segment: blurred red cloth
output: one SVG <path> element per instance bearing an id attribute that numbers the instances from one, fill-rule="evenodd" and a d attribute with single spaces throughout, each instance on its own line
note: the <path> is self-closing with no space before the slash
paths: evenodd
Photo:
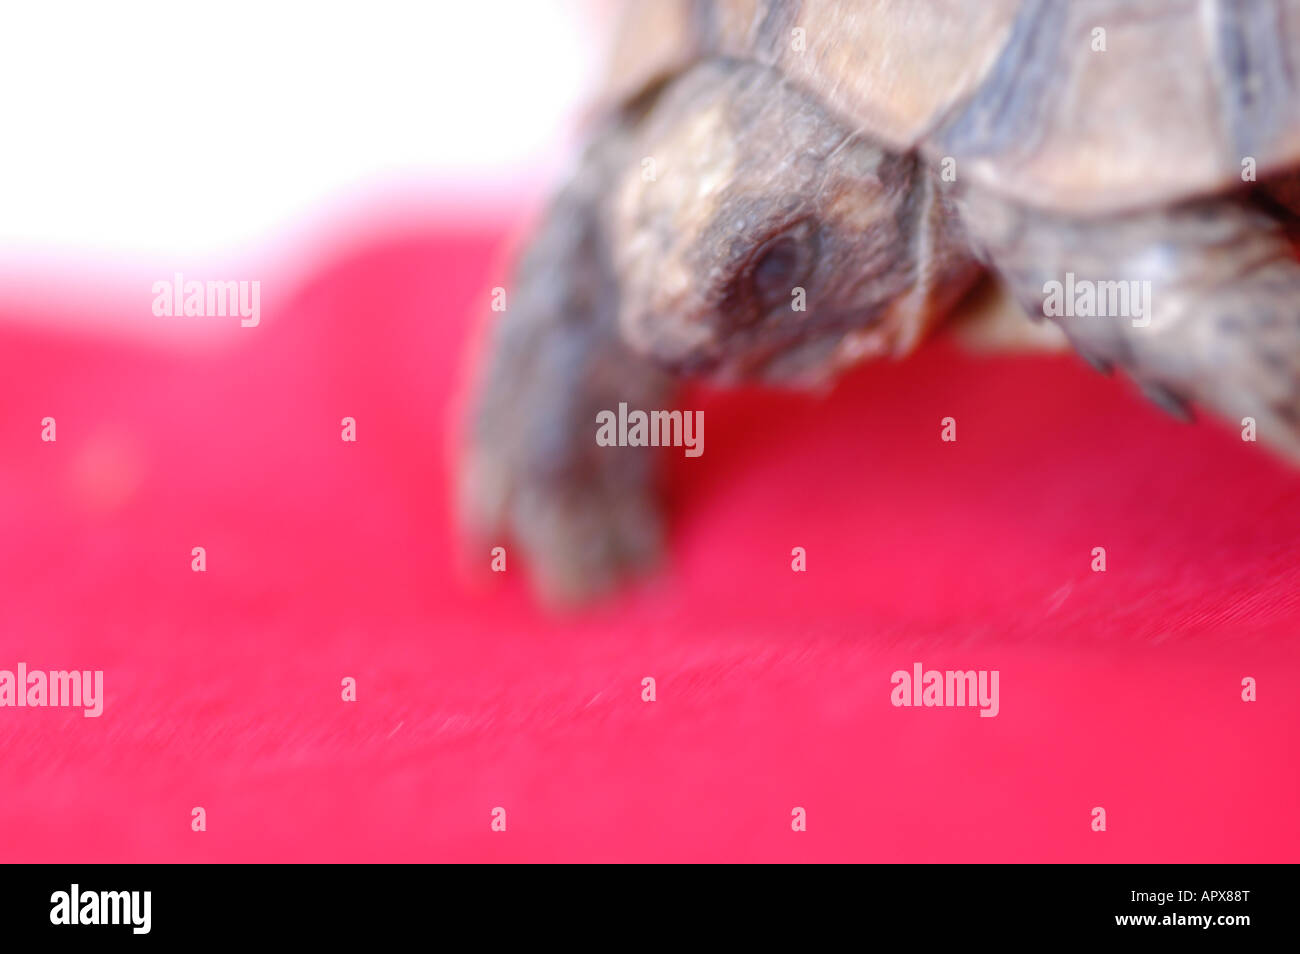
<path id="1" fill-rule="evenodd" d="M 459 576 L 448 499 L 449 405 L 459 389 L 468 328 L 501 283 L 499 234 L 396 233 L 322 262 L 309 279 L 285 290 L 265 275 L 261 326 L 242 330 L 235 319 L 152 319 L 144 296 L 96 302 L 115 321 L 225 322 L 210 350 L 175 349 L 0 322 L 0 667 L 104 669 L 107 705 L 97 720 L 70 709 L 0 709 L 0 859 L 14 861 L 466 861 L 470 860 L 1297 861 L 1300 854 L 1299 476 L 1221 424 L 1181 425 L 1071 357 L 973 359 L 940 342 L 906 363 L 863 367 L 828 396 L 696 394 L 706 420 L 704 457 L 667 456 L 674 550 L 664 573 L 586 614 L 554 619 L 531 602 L 520 560 L 476 590 Z M 927 668 L 1000 670 L 1000 714 L 892 707 L 890 675 L 919 661 Z M 939 441 L 941 417 L 957 418 L 958 443 Z M 807 548 L 808 572 L 790 571 L 791 547 Z M 1092 547 L 1107 548 L 1108 572 L 1090 572 Z M 356 417 L 358 443 L 340 441 L 342 417 Z M 207 548 L 207 573 L 190 571 L 193 546 Z M 57 418 L 57 443 L 39 440 L 44 416 Z M 357 679 L 358 702 L 341 702 L 340 681 Z M 1258 680 L 1258 702 L 1240 700 L 1244 676 Z M 657 679 L 657 702 L 641 701 L 642 677 Z M 1108 831 L 1089 829 L 1094 806 L 1106 808 Z M 807 832 L 791 831 L 793 807 L 807 809 Z M 206 809 L 207 831 L 191 832 L 192 807 Z M 507 832 L 489 829 L 495 807 L 507 810 Z"/>

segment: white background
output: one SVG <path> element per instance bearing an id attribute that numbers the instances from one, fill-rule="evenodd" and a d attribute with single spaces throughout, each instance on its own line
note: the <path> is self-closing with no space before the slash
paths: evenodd
<path id="1" fill-rule="evenodd" d="M 195 255 L 241 248 L 341 199 L 386 190 L 434 197 L 462 216 L 504 214 L 516 196 L 534 193 L 557 175 L 565 162 L 583 94 L 603 65 L 607 7 L 591 0 L 362 0 L 351 3 L 226 0 L 218 3 L 165 0 L 3 0 L 0 11 L 0 247 L 31 252 Z"/>

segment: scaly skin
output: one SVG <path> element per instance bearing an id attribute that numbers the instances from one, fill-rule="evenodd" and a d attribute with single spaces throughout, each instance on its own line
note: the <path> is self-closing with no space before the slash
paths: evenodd
<path id="1" fill-rule="evenodd" d="M 572 181 L 557 197 L 520 264 L 494 335 L 484 378 L 479 385 L 460 484 L 462 520 L 477 544 L 509 537 L 524 550 L 541 595 L 559 603 L 587 598 L 658 557 L 664 534 L 654 487 L 655 453 L 647 448 L 596 446 L 596 412 L 618 408 L 658 409 L 672 400 L 675 377 L 708 375 L 721 382 L 752 379 L 819 386 L 843 367 L 867 356 L 906 354 L 978 274 L 932 177 L 910 156 L 893 155 L 836 122 L 810 97 L 764 66 L 717 61 L 689 70 L 621 116 L 597 136 Z M 803 291 L 806 308 L 793 307 L 795 287 Z"/>
<path id="2" fill-rule="evenodd" d="M 1238 425 L 1247 416 L 1256 421 L 1258 440 L 1300 462 L 1300 269 L 1284 221 L 1266 210 L 1249 192 L 1092 220 L 1067 219 L 1008 205 L 979 192 L 961 201 L 963 212 L 994 264 L 1030 314 L 1043 315 L 1044 284 L 1073 273 L 1077 282 L 1149 281 L 1151 314 L 1136 317 L 1053 317 L 1078 352 L 1102 371 L 1117 367 L 1129 374 L 1147 396 L 1175 416 L 1189 417 L 1191 404 L 1199 404 Z"/>
<path id="3" fill-rule="evenodd" d="M 493 331 L 487 364 L 477 390 L 459 485 L 461 519 L 474 547 L 509 539 L 524 551 L 540 595 L 559 604 L 591 597 L 635 569 L 652 564 L 660 552 L 663 534 L 654 486 L 654 457 L 646 448 L 596 446 L 596 413 L 625 401 L 635 407 L 657 407 L 672 399 L 672 380 L 667 374 L 633 353 L 620 339 L 615 321 L 619 294 L 608 260 L 609 238 L 598 215 L 614 162 L 626 152 L 627 129 L 615 123 L 589 149 L 570 185 L 553 200 L 541 227 L 520 262 L 507 296 L 507 307 Z"/>
<path id="4" fill-rule="evenodd" d="M 596 413 L 619 407 L 658 410 L 672 400 L 675 376 L 819 386 L 862 358 L 906 355 L 952 308 L 986 264 L 998 272 L 1032 316 L 1043 314 L 1044 283 L 1070 272 L 1091 281 L 1151 280 L 1151 324 L 1136 328 L 1130 316 L 1062 318 L 1058 322 L 1080 353 L 1101 367 L 1121 366 L 1155 399 L 1174 412 L 1195 401 L 1235 420 L 1254 417 L 1262 440 L 1300 459 L 1300 271 L 1287 236 L 1289 193 L 1238 194 L 1087 219 L 1033 210 L 983 190 L 947 185 L 913 153 L 895 154 L 831 115 L 821 102 L 769 66 L 718 59 L 696 64 L 634 102 L 599 134 L 520 263 L 479 390 L 460 485 L 463 522 L 478 541 L 511 539 L 522 548 L 542 596 L 558 601 L 581 600 L 654 561 L 662 548 L 662 523 L 654 487 L 655 457 L 650 448 L 597 446 Z"/>

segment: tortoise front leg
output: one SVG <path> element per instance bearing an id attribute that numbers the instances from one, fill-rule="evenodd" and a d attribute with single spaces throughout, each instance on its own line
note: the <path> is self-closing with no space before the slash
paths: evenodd
<path id="1" fill-rule="evenodd" d="M 1083 357 L 1104 370 L 1117 365 L 1130 374 L 1149 397 L 1175 414 L 1183 413 L 1187 402 L 1197 402 L 1238 424 L 1246 417 L 1255 419 L 1258 438 L 1300 462 L 1300 268 L 1282 222 L 1243 199 L 1223 198 L 1096 221 L 1058 220 L 1033 212 L 1010 210 L 993 200 L 970 197 L 963 214 L 1028 312 L 1040 316 L 1065 300 L 1073 288 L 1076 304 L 1086 296 L 1074 315 L 1051 315 Z M 1085 310 L 1088 282 L 1097 302 L 1122 300 L 1124 292 L 1138 292 L 1127 313 L 1098 318 L 1077 313 Z M 1125 288 L 1102 283 L 1138 282 Z"/>
<path id="2" fill-rule="evenodd" d="M 589 152 L 573 181 L 555 200 L 517 268 L 513 286 L 506 289 L 506 307 L 492 333 L 485 370 L 474 398 L 468 444 L 460 474 L 460 514 L 467 533 L 481 544 L 508 536 L 523 550 L 539 594 L 555 603 L 578 600 L 599 592 L 630 571 L 653 562 L 661 546 L 661 523 L 654 485 L 654 458 L 650 448 L 597 446 L 597 412 L 617 409 L 621 401 L 633 408 L 656 408 L 671 398 L 671 379 L 628 349 L 619 339 L 615 323 L 619 289 L 610 267 L 598 209 L 608 185 L 608 154 L 616 149 L 617 130 Z"/>

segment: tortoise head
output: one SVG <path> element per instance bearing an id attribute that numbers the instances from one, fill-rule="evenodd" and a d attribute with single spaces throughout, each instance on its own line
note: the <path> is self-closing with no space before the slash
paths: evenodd
<path id="1" fill-rule="evenodd" d="M 921 311 L 913 300 L 919 269 L 913 248 L 922 202 L 921 175 L 914 157 L 892 153 L 846 127 L 774 69 L 754 64 L 719 61 L 700 64 L 668 86 L 645 115 L 611 201 L 612 259 L 622 285 L 618 321 L 631 346 L 675 370 L 726 381 L 754 379 L 798 385 L 820 384 L 841 367 L 866 356 L 904 351 L 920 336 Z"/>

